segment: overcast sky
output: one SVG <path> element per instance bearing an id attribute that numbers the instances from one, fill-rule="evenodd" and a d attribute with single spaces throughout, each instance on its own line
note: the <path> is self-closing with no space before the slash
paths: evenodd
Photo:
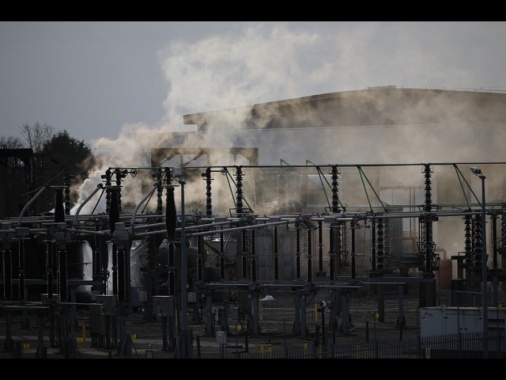
<path id="1" fill-rule="evenodd" d="M 333 92 L 364 89 L 368 87 L 389 85 L 416 88 L 479 89 L 506 90 L 506 22 L 104 22 L 5 22 L 0 22 L 0 116 L 1 136 L 20 136 L 21 125 L 50 124 L 57 131 L 67 130 L 71 136 L 92 145 L 100 138 L 115 140 L 125 130 L 184 130 L 183 115 L 193 113 Z"/>

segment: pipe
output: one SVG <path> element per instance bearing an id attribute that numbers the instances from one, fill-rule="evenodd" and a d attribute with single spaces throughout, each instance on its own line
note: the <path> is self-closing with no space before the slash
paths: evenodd
<path id="1" fill-rule="evenodd" d="M 133 233 L 133 228 L 136 215 L 139 209 L 144 202 L 150 197 L 151 197 L 154 192 L 158 187 L 158 186 L 157 182 L 152 188 L 136 206 L 133 212 L 131 219 L 130 232 Z"/>
<path id="2" fill-rule="evenodd" d="M 248 229 L 253 229 L 258 228 L 283 224 L 287 224 L 290 222 L 288 221 L 278 221 L 280 222 L 265 223 L 261 224 L 236 227 L 226 229 L 214 230 L 199 232 L 189 234 L 192 236 L 197 236 L 208 235 L 217 233 L 230 232 Z"/>
<path id="3" fill-rule="evenodd" d="M 78 208 L 75 214 L 74 219 L 74 225 L 77 225 L 79 215 L 81 210 L 84 206 L 96 193 L 99 189 L 103 189 L 103 185 L 101 184 L 102 183 L 98 184 L 96 188 L 83 202 Z"/>
<path id="4" fill-rule="evenodd" d="M 42 193 L 48 187 L 44 186 L 37 192 L 35 196 L 31 198 L 23 208 L 20 214 L 18 224 L 21 225 L 22 219 L 25 212 L 28 208 Z"/>

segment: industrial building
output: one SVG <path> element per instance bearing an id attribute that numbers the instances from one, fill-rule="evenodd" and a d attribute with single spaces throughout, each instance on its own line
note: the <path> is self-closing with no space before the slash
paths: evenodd
<path id="1" fill-rule="evenodd" d="M 366 289 L 374 291 L 380 323 L 385 312 L 385 300 L 392 297 L 398 301 L 396 327 L 404 326 L 403 296 L 416 293 L 422 311 L 441 306 L 440 291 L 447 290 L 447 306 L 479 308 L 483 337 L 504 333 L 504 318 L 488 326 L 488 307 L 498 309 L 504 300 L 505 185 L 502 138 L 506 130 L 506 93 L 480 90 L 407 89 L 387 86 L 319 95 L 185 115 L 182 121 L 193 130 L 153 136 L 142 134 L 135 137 L 140 141 L 154 141 L 149 150 L 137 153 L 149 157 L 149 165 L 106 168 L 81 203 L 69 211 L 66 187 L 55 187 L 55 215 L 30 215 L 26 212 L 38 196 L 29 199 L 18 217 L 2 217 L 2 311 L 8 318 L 13 313 L 40 313 L 60 327 L 60 342 L 68 338 L 60 324 L 73 323 L 76 308 L 85 308 L 89 313 L 90 332 L 97 348 L 125 346 L 125 321 L 133 313 L 142 313 L 147 322 L 160 315 L 164 322 L 164 349 L 181 349 L 185 358 L 193 354 L 190 323 L 204 326 L 206 334 L 214 336 L 236 324 L 252 337 L 262 334 L 262 300 L 269 296 L 291 299 L 290 334 L 304 338 L 315 334 L 308 319 L 314 304 L 327 314 L 329 327 L 346 336 L 351 330 L 350 301 Z M 91 212 L 99 201 L 105 203 L 104 212 Z M 14 350 L 12 339 L 6 335 L 5 349 Z M 17 152 L 4 152 L 3 161 Z M 435 331 L 424 326 L 420 331 Z"/>

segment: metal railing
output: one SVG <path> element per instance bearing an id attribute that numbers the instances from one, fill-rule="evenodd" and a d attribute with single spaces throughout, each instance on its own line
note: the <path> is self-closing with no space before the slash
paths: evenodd
<path id="1" fill-rule="evenodd" d="M 216 353 L 208 353 L 199 357 L 201 358 L 242 359 L 480 359 L 484 358 L 483 345 L 483 337 L 481 333 L 458 333 L 458 334 L 424 337 L 406 339 L 401 342 L 397 342 L 378 340 L 355 344 L 331 344 L 326 347 L 310 345 L 304 342 L 297 346 L 262 344 L 254 349 L 246 350 L 230 346 L 218 348 Z M 488 336 L 488 349 L 487 358 L 506 358 L 506 341 L 504 332 L 500 331 Z"/>

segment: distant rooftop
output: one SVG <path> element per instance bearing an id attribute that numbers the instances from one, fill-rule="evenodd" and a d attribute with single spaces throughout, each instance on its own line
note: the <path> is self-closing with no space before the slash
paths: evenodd
<path id="1" fill-rule="evenodd" d="M 210 125 L 218 125 L 222 128 L 233 128 L 239 121 L 243 127 L 254 129 L 259 128 L 288 128 L 386 125 L 460 123 L 506 123 L 506 91 L 487 89 L 427 89 L 403 88 L 392 86 L 381 86 L 358 90 L 336 92 L 256 104 L 233 108 L 188 114 L 183 116 L 184 124 L 197 126 L 199 130 L 204 130 Z"/>

